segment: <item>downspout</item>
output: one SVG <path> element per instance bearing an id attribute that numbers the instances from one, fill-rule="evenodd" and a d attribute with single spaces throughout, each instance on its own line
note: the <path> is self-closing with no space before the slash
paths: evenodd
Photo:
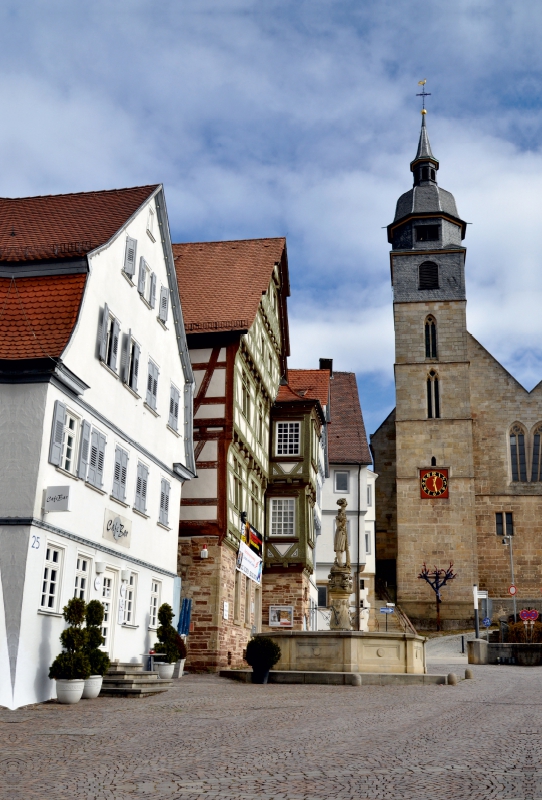
<path id="1" fill-rule="evenodd" d="M 358 490 L 357 507 L 357 573 L 356 596 L 356 608 L 357 630 L 361 630 L 360 590 L 360 503 L 361 489 L 360 485 L 361 465 L 360 463 L 358 466 L 358 482 L 357 486 Z"/>

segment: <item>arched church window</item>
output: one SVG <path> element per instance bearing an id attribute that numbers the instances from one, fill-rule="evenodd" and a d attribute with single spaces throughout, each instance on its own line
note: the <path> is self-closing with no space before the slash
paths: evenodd
<path id="1" fill-rule="evenodd" d="M 436 418 L 440 418 L 440 405 L 439 382 L 438 375 L 435 370 L 430 370 L 427 380 L 427 414 L 429 419 Z"/>
<path id="2" fill-rule="evenodd" d="M 419 267 L 419 289 L 422 290 L 438 289 L 439 287 L 438 265 L 436 263 L 427 261 L 422 263 Z"/>
<path id="3" fill-rule="evenodd" d="M 437 358 L 437 350 L 436 327 L 436 319 L 432 316 L 427 316 L 425 323 L 425 352 L 426 358 Z"/>
<path id="4" fill-rule="evenodd" d="M 542 450 L 541 446 L 542 424 L 540 424 L 535 427 L 533 438 L 533 450 L 532 463 L 531 482 L 538 482 L 542 480 Z"/>
<path id="5" fill-rule="evenodd" d="M 510 450 L 512 478 L 512 482 L 527 482 L 526 471 L 525 444 L 525 430 L 518 424 L 514 424 L 510 431 Z"/>

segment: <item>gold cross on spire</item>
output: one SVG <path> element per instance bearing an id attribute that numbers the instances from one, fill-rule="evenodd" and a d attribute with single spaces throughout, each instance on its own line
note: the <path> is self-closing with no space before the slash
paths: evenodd
<path id="1" fill-rule="evenodd" d="M 425 108 L 425 99 L 427 96 L 431 96 L 431 93 L 427 93 L 425 90 L 426 79 L 422 79 L 424 80 L 419 81 L 417 85 L 422 86 L 422 91 L 415 96 L 422 96 L 422 104 L 421 115 L 425 115 L 427 112 Z"/>

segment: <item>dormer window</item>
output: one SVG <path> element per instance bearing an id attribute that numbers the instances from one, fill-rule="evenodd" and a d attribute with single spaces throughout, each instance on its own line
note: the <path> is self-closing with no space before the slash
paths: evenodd
<path id="1" fill-rule="evenodd" d="M 416 227 L 416 240 L 420 242 L 429 241 L 438 241 L 440 237 L 439 234 L 440 233 L 438 225 L 421 225 Z"/>

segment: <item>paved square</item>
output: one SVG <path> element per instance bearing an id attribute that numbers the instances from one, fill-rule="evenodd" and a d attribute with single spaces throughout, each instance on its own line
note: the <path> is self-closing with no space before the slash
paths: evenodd
<path id="1" fill-rule="evenodd" d="M 542 669 L 513 667 L 475 667 L 475 680 L 463 681 L 457 686 L 361 687 L 245 685 L 210 676 L 186 676 L 168 693 L 141 700 L 102 698 L 72 706 L 48 704 L 10 712 L 0 709 L 0 797 L 12 800 L 82 798 L 89 800 L 136 798 L 250 800 L 403 799 L 449 799 L 539 800 L 542 796 Z M 447 672 L 441 663 L 430 670 Z"/>

